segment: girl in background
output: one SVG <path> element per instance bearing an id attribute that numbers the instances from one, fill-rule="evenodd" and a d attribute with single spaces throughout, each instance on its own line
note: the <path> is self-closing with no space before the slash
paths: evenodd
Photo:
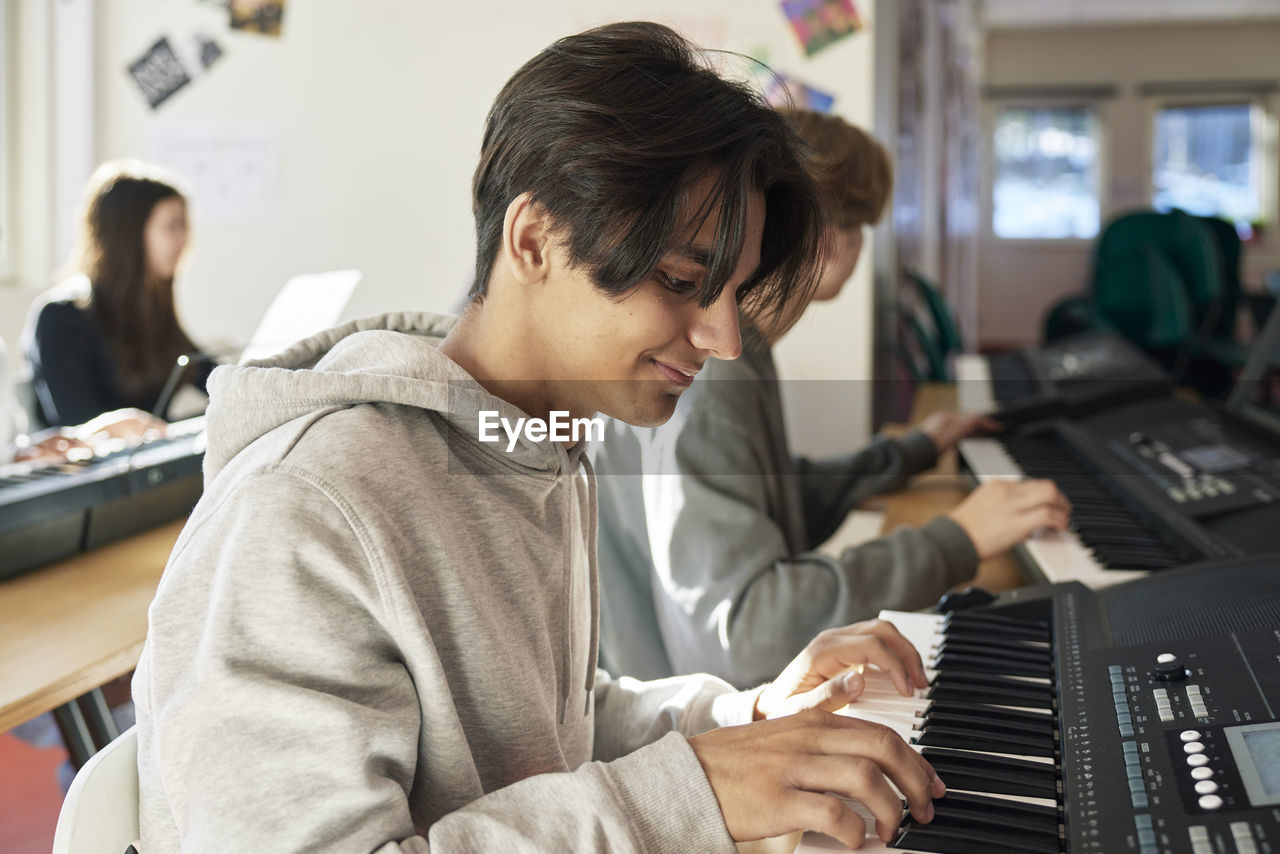
<path id="1" fill-rule="evenodd" d="M 137 161 L 112 161 L 96 170 L 85 189 L 78 246 L 70 265 L 73 274 L 36 303 L 24 333 L 23 350 L 30 363 L 40 414 L 49 426 L 76 425 L 110 411 L 133 407 L 143 413 L 154 412 L 178 357 L 197 349 L 178 320 L 174 302 L 174 278 L 188 241 L 187 201 L 171 177 L 154 167 Z M 202 388 L 213 365 L 206 359 L 194 358 L 180 380 Z M 138 435 L 151 427 L 141 418 Z"/>

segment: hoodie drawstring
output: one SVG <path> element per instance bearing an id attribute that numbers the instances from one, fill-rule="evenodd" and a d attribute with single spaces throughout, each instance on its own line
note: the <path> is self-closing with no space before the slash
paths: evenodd
<path id="1" fill-rule="evenodd" d="M 563 576 L 561 601 L 562 622 L 560 634 L 562 643 L 560 672 L 562 685 L 562 691 L 560 699 L 559 724 L 564 725 L 567 719 L 567 703 L 571 692 L 569 672 L 571 664 L 571 641 L 573 601 L 572 596 L 572 581 L 575 558 L 575 550 L 573 536 L 573 519 L 576 495 L 572 474 L 566 475 L 557 475 L 557 483 L 562 477 L 567 480 L 565 513 L 563 513 L 562 540 L 568 547 L 566 551 L 567 562 Z"/>
<path id="2" fill-rule="evenodd" d="M 586 521 L 588 534 L 588 570 L 590 589 L 591 628 L 588 649 L 585 686 L 586 696 L 583 715 L 586 716 L 590 711 L 597 669 L 598 646 L 599 642 L 599 601 L 597 552 L 598 538 L 597 488 L 594 471 L 587 456 L 584 452 L 581 458 L 585 471 L 588 490 L 588 517 Z"/>

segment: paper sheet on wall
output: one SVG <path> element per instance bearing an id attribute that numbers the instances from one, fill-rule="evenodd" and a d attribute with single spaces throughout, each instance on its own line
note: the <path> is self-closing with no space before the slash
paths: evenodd
<path id="1" fill-rule="evenodd" d="M 257 119 L 236 120 L 200 118 L 155 121 L 149 131 L 149 159 L 175 170 L 191 189 L 191 216 L 197 222 L 243 223 L 268 221 L 275 218 L 279 210 L 281 146 L 278 128 L 272 121 Z"/>
<path id="2" fill-rule="evenodd" d="M 343 270 L 323 273 L 299 275 L 290 278 L 271 303 L 245 351 L 241 355 L 240 362 L 272 356 L 295 342 L 333 326 L 343 311 L 354 288 L 361 278 L 361 272 L 357 270 Z"/>

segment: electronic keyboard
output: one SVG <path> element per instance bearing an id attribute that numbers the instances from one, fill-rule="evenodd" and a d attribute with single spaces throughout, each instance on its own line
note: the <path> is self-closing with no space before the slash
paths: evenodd
<path id="1" fill-rule="evenodd" d="M 1097 592 L 1075 583 L 1012 590 L 986 608 L 936 615 L 884 612 L 922 653 L 931 685 L 904 699 L 881 672 L 868 668 L 865 693 L 842 713 L 891 727 L 928 758 L 949 789 L 935 803 L 936 819 L 922 825 L 906 814 L 890 845 L 874 836 L 874 822 L 861 804 L 851 803 L 870 827 L 862 852 L 898 851 L 961 854 L 1028 852 L 1087 854 L 1254 854 L 1280 850 L 1280 564 L 1280 560 L 1251 558 L 1182 568 Z M 796 851 L 806 853 L 847 849 L 828 837 L 810 832 Z"/>
<path id="2" fill-rule="evenodd" d="M 957 405 L 961 411 L 990 414 L 1010 427 L 1054 417 L 1085 414 L 1135 400 L 1169 395 L 1171 388 L 1170 378 L 1159 364 L 1115 332 L 1089 332 L 1065 337 L 1042 347 L 991 356 L 964 353 L 956 357 Z"/>
<path id="3" fill-rule="evenodd" d="M 0 467 L 0 579 L 160 525 L 188 514 L 202 493 L 202 465 L 205 446 L 204 416 L 169 424 L 168 436 L 87 460 L 56 465 L 14 464 Z"/>
<path id="4" fill-rule="evenodd" d="M 1035 577 L 1048 581 L 1078 580 L 1095 587 L 1133 578 L 1132 573 L 1166 569 L 1191 562 L 1280 551 L 1280 434 L 1261 411 L 1250 418 L 1249 407 L 1236 408 L 1175 398 L 1139 402 L 1083 418 L 1056 421 L 1004 436 L 962 441 L 959 456 L 978 479 L 1035 477 L 1052 479 L 1074 507 L 1070 532 L 1028 540 L 1019 551 Z"/>

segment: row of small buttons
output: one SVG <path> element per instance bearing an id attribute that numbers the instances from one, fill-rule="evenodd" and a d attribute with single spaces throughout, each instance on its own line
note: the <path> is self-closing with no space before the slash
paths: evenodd
<path id="1" fill-rule="evenodd" d="M 1206 474 L 1198 482 L 1192 479 L 1184 479 L 1181 489 L 1173 486 L 1167 490 L 1169 497 L 1179 504 L 1189 500 L 1198 500 L 1202 498 L 1212 498 L 1221 494 L 1225 495 L 1234 494 L 1236 487 L 1229 481 Z"/>
<path id="2" fill-rule="evenodd" d="M 1198 800 L 1199 806 L 1205 810 L 1216 810 L 1223 806 L 1223 799 L 1217 795 L 1218 784 L 1211 779 L 1214 773 L 1212 769 L 1208 767 L 1209 759 L 1204 753 L 1205 749 L 1200 732 L 1195 730 L 1184 730 L 1180 735 L 1184 751 L 1187 755 L 1187 762 L 1191 769 L 1191 776 L 1195 779 L 1194 790 L 1201 796 Z"/>
<path id="3" fill-rule="evenodd" d="M 1123 679 L 1123 672 L 1121 666 L 1113 665 L 1108 668 L 1112 689 L 1112 693 L 1119 730 L 1122 737 L 1134 737 L 1133 723 Z"/>
<path id="4" fill-rule="evenodd" d="M 1229 826 L 1236 846 L 1237 854 L 1258 854 L 1258 849 L 1250 825 L 1246 822 L 1234 822 Z M 1214 854 L 1214 849 L 1209 834 L 1208 828 L 1204 826 L 1193 826 L 1188 829 L 1193 854 Z"/>
<path id="5" fill-rule="evenodd" d="M 1159 718 L 1163 722 L 1172 722 L 1174 718 L 1167 689 L 1161 688 L 1152 690 Z"/>
<path id="6" fill-rule="evenodd" d="M 1158 854 L 1157 838 L 1152 819 L 1148 813 L 1134 816 L 1138 842 L 1140 847 L 1139 854 Z"/>
<path id="7" fill-rule="evenodd" d="M 1209 713 L 1201 693 L 1201 689 L 1199 685 L 1187 685 L 1186 690 L 1189 702 L 1194 716 L 1198 718 L 1207 718 Z"/>
<path id="8" fill-rule="evenodd" d="M 1232 822 L 1230 827 L 1236 846 L 1238 854 L 1258 854 L 1258 849 L 1249 822 Z"/>
<path id="9" fill-rule="evenodd" d="M 1126 741 L 1122 743 L 1125 766 L 1125 772 L 1131 794 L 1131 801 L 1134 809 L 1145 809 L 1150 805 L 1144 781 L 1136 742 Z"/>

